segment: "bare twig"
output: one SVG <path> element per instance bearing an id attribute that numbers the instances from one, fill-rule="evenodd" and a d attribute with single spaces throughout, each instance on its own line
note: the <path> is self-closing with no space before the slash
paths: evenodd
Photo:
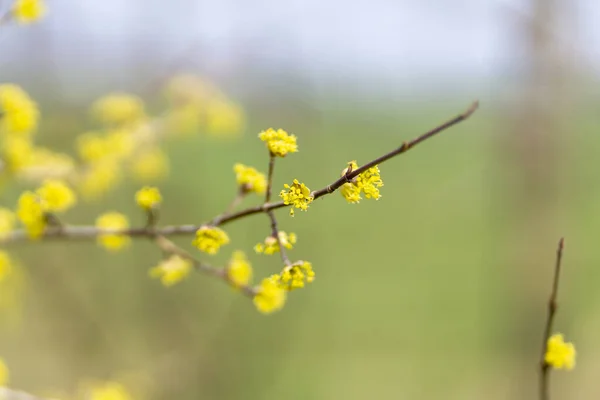
<path id="1" fill-rule="evenodd" d="M 561 238 L 558 243 L 552 288 L 548 302 L 548 312 L 542 342 L 542 347 L 540 363 L 540 400 L 549 400 L 549 381 L 550 365 L 545 360 L 545 356 L 547 349 L 547 342 L 550 337 L 555 316 L 558 307 L 557 298 L 560 276 L 561 264 L 564 245 L 564 238 Z"/>
<path id="2" fill-rule="evenodd" d="M 226 269 L 214 267 L 196 259 L 189 253 L 168 239 L 163 236 L 157 236 L 155 240 L 157 245 L 164 253 L 177 255 L 191 262 L 196 269 L 203 272 L 221 279 L 229 284 L 233 284 L 228 275 Z M 256 291 L 253 287 L 245 285 L 233 285 L 239 288 L 244 294 L 250 297 L 254 297 L 256 295 Z"/>
<path id="3" fill-rule="evenodd" d="M 311 192 L 315 199 L 332 193 L 344 184 L 368 169 L 384 162 L 413 148 L 418 144 L 455 125 L 469 118 L 478 109 L 478 102 L 474 102 L 467 110 L 448 121 L 402 145 L 396 149 L 379 157 L 357 169 L 350 172 L 322 189 Z M 273 202 L 267 202 L 263 204 L 247 208 L 231 214 L 223 214 L 213 218 L 210 222 L 199 225 L 183 225 L 158 227 L 154 229 L 153 234 L 164 236 L 187 235 L 195 233 L 203 225 L 220 226 L 254 214 L 264 213 L 281 208 L 288 207 L 283 201 Z M 61 230 L 48 228 L 39 239 L 43 240 L 54 239 L 92 239 L 102 234 L 108 233 L 126 235 L 132 237 L 149 237 L 149 231 L 145 228 L 132 228 L 120 230 L 109 230 L 97 228 L 93 226 L 64 226 Z M 22 230 L 16 230 L 0 241 L 0 246 L 13 242 L 28 240 L 26 232 Z"/>

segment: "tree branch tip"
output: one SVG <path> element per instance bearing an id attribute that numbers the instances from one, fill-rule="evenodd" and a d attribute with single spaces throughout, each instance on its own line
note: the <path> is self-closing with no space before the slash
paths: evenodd
<path id="1" fill-rule="evenodd" d="M 479 100 L 475 100 L 470 106 L 462 115 L 463 118 L 465 119 L 469 117 L 478 109 L 480 104 Z"/>

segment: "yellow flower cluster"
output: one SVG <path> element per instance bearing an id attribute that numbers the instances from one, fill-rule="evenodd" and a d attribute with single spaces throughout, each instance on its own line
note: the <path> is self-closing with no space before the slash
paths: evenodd
<path id="1" fill-rule="evenodd" d="M 258 194 L 265 193 L 267 185 L 267 180 L 264 174 L 258 172 L 255 168 L 246 166 L 242 164 L 238 163 L 234 165 L 234 171 L 236 174 L 236 179 L 237 183 L 241 186 L 244 192 L 254 192 Z"/>
<path id="2" fill-rule="evenodd" d="M 252 278 L 253 270 L 252 272 L 252 267 L 243 251 L 235 251 L 232 256 L 232 257 L 227 266 L 226 270 L 229 281 L 234 287 L 239 287 L 243 286 L 248 285 Z"/>
<path id="3" fill-rule="evenodd" d="M 3 359 L 0 358 L 0 387 L 6 387 L 9 382 L 9 371 Z"/>
<path id="4" fill-rule="evenodd" d="M 71 158 L 64 154 L 56 153 L 48 149 L 34 145 L 33 137 L 38 125 L 39 113 L 37 105 L 22 88 L 13 84 L 1 84 L 0 89 L 0 155 L 6 166 L 7 171 L 21 178 L 26 178 L 38 181 L 48 178 L 62 178 L 73 169 L 74 164 Z"/>
<path id="5" fill-rule="evenodd" d="M 245 123 L 245 117 L 241 107 L 231 101 L 224 99 L 214 99 L 206 106 L 206 127 L 207 133 L 215 136 L 219 136 L 229 134 L 236 134 L 241 131 Z"/>
<path id="6" fill-rule="evenodd" d="M 257 289 L 257 294 L 253 297 L 253 302 L 258 311 L 265 314 L 269 314 L 282 309 L 285 304 L 287 297 L 286 291 L 280 284 L 280 275 L 274 275 L 270 277 L 263 279 L 260 285 Z"/>
<path id="7" fill-rule="evenodd" d="M 6 239 L 14 229 L 14 225 L 16 221 L 16 217 L 14 213 L 10 210 L 6 208 L 0 208 L 0 241 Z"/>
<path id="8" fill-rule="evenodd" d="M 0 282 L 2 282 L 8 278 L 11 274 L 13 269 L 13 266 L 12 261 L 9 255 L 9 254 L 2 250 L 0 250 Z"/>
<path id="9" fill-rule="evenodd" d="M 280 251 L 278 240 L 272 235 L 266 238 L 263 243 L 259 243 L 253 248 L 257 253 L 261 253 L 267 255 L 271 255 Z M 284 247 L 288 249 L 292 249 L 297 240 L 297 237 L 295 233 L 290 233 L 289 235 L 283 231 L 278 232 L 279 239 Z"/>
<path id="10" fill-rule="evenodd" d="M 163 261 L 157 266 L 150 270 L 150 276 L 154 278 L 159 278 L 164 286 L 170 287 L 179 282 L 187 277 L 192 269 L 192 262 L 177 255 L 172 255 L 171 257 Z"/>
<path id="11" fill-rule="evenodd" d="M 254 298 L 254 304 L 259 311 L 266 314 L 280 310 L 284 305 L 287 297 L 286 293 L 295 289 L 303 288 L 306 283 L 314 282 L 315 276 L 311 262 L 299 261 L 291 265 L 285 267 L 280 274 L 275 274 L 263 280 L 257 289 L 257 293 Z"/>
<path id="12" fill-rule="evenodd" d="M 292 206 L 301 210 L 306 211 L 309 205 L 313 200 L 310 189 L 306 187 L 304 183 L 301 183 L 295 178 L 292 185 L 285 184 L 284 188 L 288 190 L 283 190 L 280 192 L 280 196 L 283 200 L 284 204 Z M 294 208 L 290 208 L 290 215 L 294 217 Z"/>
<path id="13" fill-rule="evenodd" d="M 183 74 L 172 78 L 167 86 L 165 94 L 172 106 L 167 116 L 167 123 L 170 133 L 178 135 L 189 135 L 197 133 L 203 130 L 211 136 L 223 136 L 236 135 L 243 130 L 245 123 L 245 115 L 243 109 L 228 97 L 213 84 L 196 76 L 188 74 Z"/>
<path id="14" fill-rule="evenodd" d="M 197 230 L 195 240 L 191 243 L 201 251 L 212 255 L 216 254 L 219 250 L 221 246 L 228 244 L 230 240 L 226 232 L 216 227 L 207 226 L 203 226 Z"/>
<path id="15" fill-rule="evenodd" d="M 119 383 L 115 382 L 108 382 L 104 383 L 95 384 L 88 388 L 85 395 L 85 398 L 91 400 L 132 400 L 132 397 L 123 385 Z"/>
<path id="16" fill-rule="evenodd" d="M 146 210 L 150 210 L 158 207 L 162 201 L 162 197 L 160 191 L 155 187 L 150 187 L 146 186 L 138 191 L 135 196 L 136 202 L 140 207 Z"/>
<path id="17" fill-rule="evenodd" d="M 288 134 L 285 130 L 281 129 L 275 130 L 271 128 L 259 133 L 259 138 L 266 143 L 266 145 L 272 155 L 284 157 L 289 153 L 293 153 L 298 151 L 298 147 L 296 141 L 296 136 Z"/>
<path id="18" fill-rule="evenodd" d="M 15 19 L 20 23 L 24 24 L 28 24 L 36 21 L 42 18 L 46 13 L 46 6 L 42 0 L 16 0 L 13 6 L 12 10 L 12 14 Z"/>
<path id="19" fill-rule="evenodd" d="M 133 124 L 138 122 L 145 117 L 144 104 L 142 100 L 138 97 L 127 93 L 112 93 L 97 100 L 92 107 L 92 113 L 101 122 L 108 125 L 112 124 L 121 126 L 127 124 Z"/>
<path id="20" fill-rule="evenodd" d="M 554 369 L 565 369 L 570 370 L 574 368 L 575 364 L 576 351 L 574 345 L 569 342 L 565 342 L 563 334 L 554 334 L 548 339 L 545 357 L 545 362 Z"/>
<path id="21" fill-rule="evenodd" d="M 312 268 L 312 264 L 310 262 L 302 261 L 285 267 L 280 276 L 281 283 L 285 289 L 289 291 L 304 287 L 305 283 L 309 283 L 313 282 L 315 278 L 315 274 Z"/>
<path id="22" fill-rule="evenodd" d="M 68 210 L 76 204 L 76 197 L 71 188 L 61 181 L 55 180 L 46 180 L 35 192 L 27 191 L 22 193 L 18 201 L 17 212 L 17 216 L 27 231 L 31 239 L 38 238 L 43 232 L 47 223 L 47 214 L 52 213 L 60 213 Z"/>
<path id="23" fill-rule="evenodd" d="M 129 228 L 129 223 L 126 216 L 117 212 L 107 212 L 98 217 L 96 221 L 96 227 L 102 230 L 113 231 L 119 231 Z M 118 251 L 130 244 L 130 237 L 124 234 L 112 233 L 98 235 L 98 244 L 110 251 Z"/>
<path id="24" fill-rule="evenodd" d="M 340 191 L 343 197 L 350 203 L 358 203 L 362 198 L 360 193 L 364 193 L 365 197 L 378 200 L 381 196 L 378 188 L 382 187 L 383 183 L 380 176 L 380 172 L 378 166 L 371 167 L 353 179 L 353 181 L 342 185 Z M 346 174 L 349 168 L 353 171 L 359 168 L 356 161 L 351 161 L 348 168 L 347 168 L 342 171 L 342 177 Z"/>
<path id="25" fill-rule="evenodd" d="M 36 104 L 23 89 L 16 85 L 12 84 L 2 84 L 0 87 L 0 107 L 2 112 L 1 123 L 1 129 L 4 134 L 16 134 L 27 135 L 33 133 L 37 128 L 39 117 L 39 112 Z"/>
<path id="26" fill-rule="evenodd" d="M 104 128 L 98 131 L 85 133 L 79 136 L 76 145 L 78 154 L 83 163 L 83 167 L 76 177 L 81 192 L 87 199 L 95 199 L 101 196 L 119 184 L 123 176 L 122 171 L 126 166 L 134 177 L 144 182 L 163 178 L 168 172 L 169 167 L 166 155 L 158 145 L 161 126 L 157 122 L 153 122 L 147 119 L 142 101 L 139 97 L 125 93 L 113 93 L 98 99 L 91 108 L 91 113 L 104 124 Z"/>

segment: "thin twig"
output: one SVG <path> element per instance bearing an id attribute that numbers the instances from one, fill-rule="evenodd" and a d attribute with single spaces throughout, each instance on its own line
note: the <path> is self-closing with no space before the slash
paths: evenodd
<path id="1" fill-rule="evenodd" d="M 204 272 L 221 279 L 227 283 L 240 289 L 243 293 L 249 297 L 254 297 L 257 292 L 253 287 L 246 285 L 233 285 L 226 270 L 227 269 L 214 267 L 196 259 L 189 253 L 175 244 L 171 241 L 163 236 L 157 236 L 155 240 L 159 248 L 164 252 L 170 254 L 174 254 L 191 262 L 197 270 Z"/>
<path id="2" fill-rule="evenodd" d="M 545 360 L 545 356 L 547 349 L 547 343 L 550 337 L 555 316 L 558 306 L 557 299 L 559 284 L 562 257 L 564 246 L 564 238 L 561 238 L 558 243 L 552 288 L 548 302 L 548 312 L 542 342 L 542 347 L 540 363 L 540 400 L 549 400 L 549 383 L 550 365 Z"/>
<path id="3" fill-rule="evenodd" d="M 269 203 L 270 201 L 272 189 L 273 174 L 274 170 L 275 160 L 275 156 L 272 152 L 269 155 L 269 162 L 267 180 L 267 186 L 265 198 L 265 204 Z"/>
<path id="4" fill-rule="evenodd" d="M 469 118 L 478 108 L 478 102 L 474 102 L 467 110 L 448 121 L 402 145 L 398 148 L 370 162 L 338 179 L 331 184 L 319 190 L 311 192 L 315 199 L 334 192 L 344 184 L 368 169 L 384 162 L 411 149 L 420 143 L 453 126 Z M 280 201 L 278 202 L 267 202 L 263 204 L 247 208 L 231 214 L 223 214 L 213 218 L 210 222 L 200 225 L 185 225 L 158 227 L 154 230 L 155 234 L 164 236 L 187 235 L 195 233 L 203 225 L 220 226 L 254 214 L 264 213 L 289 206 Z M 108 233 L 126 235 L 132 237 L 145 237 L 150 235 L 146 228 L 132 228 L 120 230 L 109 230 L 97 228 L 93 226 L 65 226 L 60 230 L 49 228 L 41 235 L 40 240 L 55 239 L 93 239 L 99 235 Z M 0 240 L 0 245 L 27 240 L 28 236 L 24 230 L 16 230 L 5 238 Z"/>
<path id="5" fill-rule="evenodd" d="M 282 261 L 285 266 L 289 266 L 291 263 L 288 257 L 279 234 L 279 231 L 277 225 L 277 221 L 273 211 L 271 210 L 267 212 L 271 222 L 271 227 L 272 235 L 277 241 Z"/>

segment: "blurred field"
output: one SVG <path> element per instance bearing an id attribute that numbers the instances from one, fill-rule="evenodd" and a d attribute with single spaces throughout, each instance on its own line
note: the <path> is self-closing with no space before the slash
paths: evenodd
<path id="1" fill-rule="evenodd" d="M 526 232 L 538 232 L 535 239 L 526 236 L 517 199 L 519 172 L 498 144 L 505 133 L 494 107 L 483 103 L 482 109 L 469 120 L 380 167 L 385 185 L 379 202 L 364 200 L 358 205 L 348 205 L 338 192 L 314 203 L 308 211 L 289 218 L 286 210 L 279 211 L 280 228 L 298 233 L 299 242 L 290 257 L 312 261 L 318 277 L 313 285 L 292 294 L 284 311 L 268 317 L 256 313 L 251 302 L 208 276 L 197 274 L 169 290 L 147 277 L 147 270 L 159 260 L 159 251 L 145 241 L 136 241 L 130 250 L 112 256 L 91 243 L 46 243 L 14 249 L 27 268 L 29 287 L 21 325 L 6 324 L 1 334 L 0 351 L 12 369 L 12 386 L 37 393 L 59 390 L 72 391 L 84 378 L 119 379 L 141 399 L 479 399 L 530 398 L 536 389 L 535 373 L 556 242 L 561 235 L 568 237 L 558 325 L 580 348 L 579 367 L 570 374 L 556 374 L 553 382 L 558 394 L 583 393 L 587 399 L 596 392 L 591 371 L 598 371 L 593 360 L 591 324 L 597 324 L 597 267 L 600 257 L 595 250 L 600 172 L 596 167 L 598 117 L 583 115 L 563 141 L 557 191 L 547 194 L 556 201 L 538 226 L 529 224 Z M 270 125 L 282 126 L 299 137 L 300 152 L 277 163 L 275 189 L 297 177 L 315 190 L 335 180 L 349 159 L 364 163 L 460 112 L 471 98 L 441 107 L 386 105 L 364 107 L 335 103 L 321 105 L 313 118 L 268 119 L 268 110 L 250 110 L 249 128 L 240 140 L 223 141 L 199 137 L 170 142 L 168 150 L 172 164 L 170 179 L 159 185 L 165 197 L 162 224 L 201 222 L 222 211 L 235 192 L 232 164 L 240 161 L 266 170 L 267 154 L 255 134 Z M 249 252 L 259 278 L 279 269 L 278 259 L 251 254 L 253 245 L 270 233 L 266 216 L 257 215 L 226 227 L 233 240 L 213 261 L 222 263 L 237 247 Z M 137 186 L 129 183 L 100 203 L 81 206 L 67 216 L 72 223 L 91 223 L 102 210 L 115 209 L 127 213 L 138 225 L 144 221 L 132 200 Z M 65 148 L 78 130 L 67 133 L 56 123 L 40 137 Z M 534 265 L 512 264 L 524 248 L 530 251 Z M 12 206 L 20 188 L 9 188 L 1 202 Z M 178 241 L 187 247 L 188 237 Z"/>

